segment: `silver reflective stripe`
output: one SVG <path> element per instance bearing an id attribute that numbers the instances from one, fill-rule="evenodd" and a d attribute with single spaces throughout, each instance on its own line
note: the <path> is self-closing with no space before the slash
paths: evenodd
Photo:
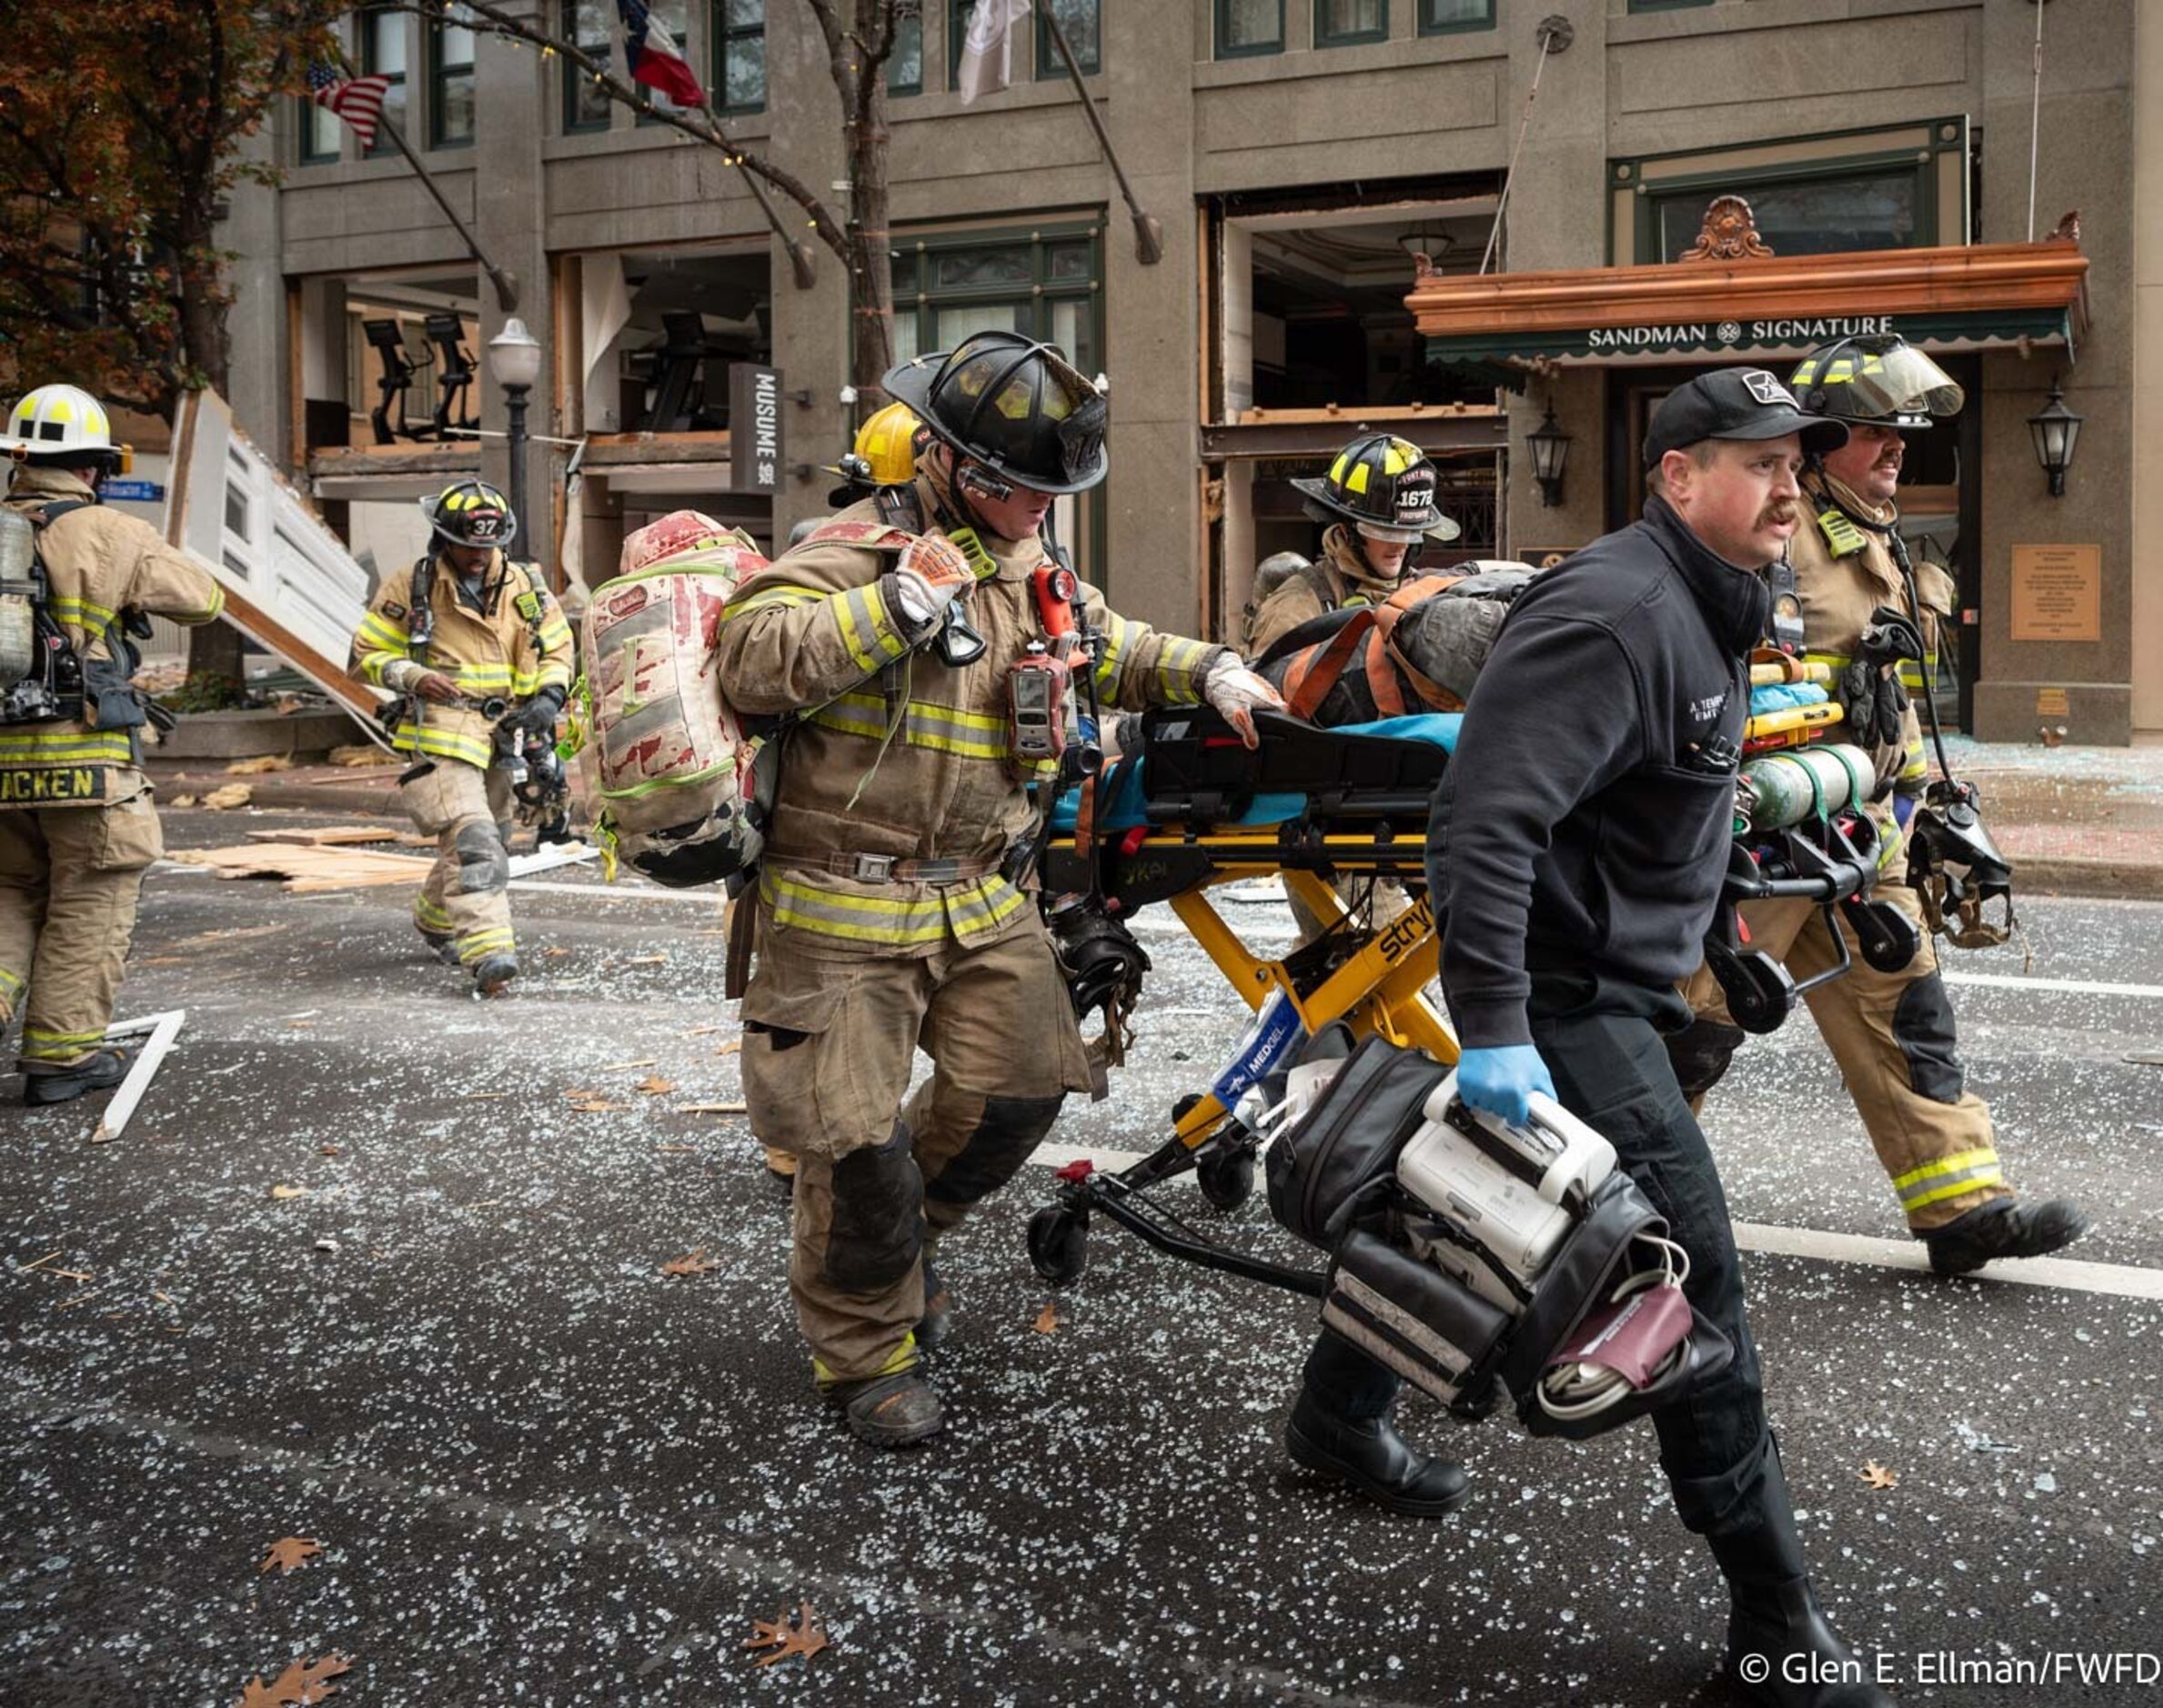
<path id="1" fill-rule="evenodd" d="M 1444 1402 L 1456 1399 L 1460 1384 L 1437 1373 L 1431 1366 L 1406 1353 L 1401 1346 L 1373 1330 L 1367 1322 L 1344 1310 L 1335 1300 L 1326 1301 L 1321 1313 L 1322 1323 L 1393 1371 Z"/>
<path id="2" fill-rule="evenodd" d="M 1470 1363 L 1464 1351 L 1413 1314 L 1389 1300 L 1354 1274 L 1340 1268 L 1333 1284 L 1337 1290 L 1444 1367 L 1460 1382 Z"/>

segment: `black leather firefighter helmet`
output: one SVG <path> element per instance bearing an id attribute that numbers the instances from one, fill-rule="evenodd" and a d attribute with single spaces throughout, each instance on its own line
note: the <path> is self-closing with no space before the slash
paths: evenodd
<path id="1" fill-rule="evenodd" d="M 1303 494 L 1309 517 L 1321 523 L 1351 522 L 1376 538 L 1414 544 L 1445 521 L 1435 502 L 1436 472 L 1431 461 L 1413 443 L 1384 432 L 1356 437 L 1340 452 L 1323 478 L 1294 478 L 1291 484 Z"/>
<path id="2" fill-rule="evenodd" d="M 1007 331 L 992 330 L 973 334 L 951 352 L 927 354 L 896 366 L 883 378 L 885 391 L 914 411 L 936 439 L 994 474 L 1038 492 L 1071 495 L 1099 484 L 1109 467 L 1104 444 L 1109 408 L 1104 394 L 1070 365 L 1057 347 Z"/>
<path id="3" fill-rule="evenodd" d="M 448 485 L 435 496 L 419 501 L 438 540 L 451 545 L 508 548 L 517 534 L 517 518 L 504 495 L 491 485 L 469 477 Z"/>

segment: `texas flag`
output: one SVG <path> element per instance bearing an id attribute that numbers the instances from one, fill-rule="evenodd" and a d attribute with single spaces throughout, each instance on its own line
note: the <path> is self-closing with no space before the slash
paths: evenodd
<path id="1" fill-rule="evenodd" d="M 707 105 L 707 96 L 666 25 L 653 17 L 646 0 L 615 0 L 624 27 L 626 63 L 632 81 L 648 85 L 679 105 L 698 107 Z"/>

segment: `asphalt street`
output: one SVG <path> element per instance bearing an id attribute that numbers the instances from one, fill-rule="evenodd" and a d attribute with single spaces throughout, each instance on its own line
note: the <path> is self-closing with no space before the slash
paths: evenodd
<path id="1" fill-rule="evenodd" d="M 1470 1427 L 1408 1403 L 1406 1431 L 1465 1460 L 1475 1498 L 1448 1521 L 1393 1520 L 1293 1472 L 1278 1442 L 1313 1322 L 1309 1302 L 1180 1264 L 1099 1223 L 1082 1281 L 1056 1295 L 1030 1271 L 1022 1231 L 1051 1183 L 1035 1166 L 949 1246 L 958 1324 L 934 1362 L 952 1424 L 925 1451 L 874 1455 L 814 1402 L 784 1288 L 785 1219 L 740 1117 L 682 1110 L 740 1098 L 715 899 L 601 884 L 591 867 L 549 872 L 516 894 L 526 975 L 512 1000 L 480 1004 L 424 952 L 395 888 L 302 897 L 163 865 L 151 877 L 121 1014 L 187 1010 L 178 1044 L 122 1138 L 93 1146 L 94 1104 L 0 1113 L 0 1703 L 10 1708 L 224 1708 L 299 1657 L 349 1656 L 340 1704 L 1008 1703 L 1713 1704 L 1725 1601 L 1708 1556 L 1674 1521 L 1646 1424 L 1581 1446 L 1527 1441 L 1504 1417 Z M 2163 905 L 2036 899 L 2026 947 L 1955 956 L 1955 996 L 1971 1080 L 1994 1101 L 2007 1173 L 2027 1194 L 2074 1196 L 2097 1220 L 2067 1268 L 1948 1283 L 1914 1271 L 1893 1198 L 1806 1016 L 1746 1050 L 1707 1112 L 1738 1223 L 1773 1409 L 1822 1597 L 1904 1703 L 2163 1703 Z M 1102 1104 L 1071 1103 L 1054 1142 L 1102 1153 L 1146 1150 L 1231 1048 L 1245 1012 L 1168 911 L 1139 920 L 1154 961 L 1134 1056 Z M 763 1668 L 743 1645 L 759 1621 L 810 1603 L 830 1646 Z M 300 816 L 174 812 L 168 840 L 196 846 Z M 1214 1231 L 1286 1258 L 1258 1197 Z M 2145 1650 L 2115 1681 L 2022 1673 Z M 1254 941 L 1289 939 L 1280 907 L 1226 905 Z M 312 1538 L 323 1552 L 288 1574 L 257 1565 L 281 1537 Z M 1209 1216 L 1183 1181 L 1165 1201 Z"/>

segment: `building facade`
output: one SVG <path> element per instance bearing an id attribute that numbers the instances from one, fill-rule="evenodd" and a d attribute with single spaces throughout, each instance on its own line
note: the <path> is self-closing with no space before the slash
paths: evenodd
<path id="1" fill-rule="evenodd" d="M 1083 566 L 1131 615 L 1232 637 L 1259 557 L 1314 543 L 1289 485 L 1363 424 L 1404 434 L 1435 455 L 1462 537 L 1441 556 L 1540 558 L 1580 545 L 1635 513 L 1637 436 L 1652 403 L 1693 370 L 1741 358 L 1779 366 L 1824 335 L 1887 324 L 1927 344 L 1969 390 L 1968 410 L 1915 447 L 1905 508 L 1911 548 L 1944 557 L 1962 587 L 1961 647 L 1943 661 L 1940 704 L 1985 738 L 2118 742 L 2163 728 L 2163 481 L 2137 477 L 2163 460 L 2163 24 L 2144 0 L 1054 0 L 1137 203 L 1162 229 L 1152 260 L 1043 31 L 1020 26 L 1010 86 L 965 105 L 953 89 L 964 0 L 930 0 L 889 75 L 896 347 L 909 355 L 994 325 L 1053 337 L 1112 383 L 1111 479 L 1061 518 Z M 354 21 L 355 62 L 395 78 L 390 106 L 544 346 L 526 468 L 534 555 L 568 578 L 603 579 L 624 532 L 660 510 L 693 503 L 771 538 L 824 507 L 832 464 L 871 399 L 848 397 L 849 280 L 820 245 L 807 285 L 722 152 L 609 104 L 561 59 L 444 21 L 380 11 Z M 387 565 L 419 548 L 414 498 L 456 471 L 503 472 L 505 406 L 481 355 L 511 310 L 403 159 L 297 104 L 262 144 L 284 170 L 282 187 L 236 193 L 226 244 L 239 253 L 235 410 L 359 550 Z M 801 0 L 657 2 L 736 140 L 847 206 L 841 118 L 822 40 Z M 2083 422 L 2063 496 L 2052 496 L 2027 427 L 2056 385 Z M 1746 202 L 1761 250 L 1730 264 L 1687 260 L 1717 197 Z M 534 0 L 537 21 L 598 45 L 615 15 L 607 0 Z M 1535 480 L 1530 436 L 1548 422 L 1568 439 L 1561 480 Z M 742 377 L 772 369 L 754 435 Z M 2031 79 L 2038 9 L 2045 27 L 2039 100 Z M 1545 316 L 1560 278 L 1576 306 Z M 2078 240 L 2050 236 L 2077 209 Z"/>

